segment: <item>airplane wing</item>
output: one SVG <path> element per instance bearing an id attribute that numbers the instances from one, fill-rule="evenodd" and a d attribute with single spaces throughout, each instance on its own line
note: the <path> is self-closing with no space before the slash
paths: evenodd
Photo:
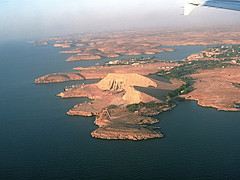
<path id="1" fill-rule="evenodd" d="M 194 9 L 198 6 L 205 6 L 218 8 L 227 9 L 231 10 L 240 11 L 240 0 L 190 0 L 185 2 L 184 11 L 184 15 L 189 15 L 192 11 Z"/>

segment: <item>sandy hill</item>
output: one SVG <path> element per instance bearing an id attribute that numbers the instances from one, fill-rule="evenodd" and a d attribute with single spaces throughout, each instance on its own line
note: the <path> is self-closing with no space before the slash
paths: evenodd
<path id="1" fill-rule="evenodd" d="M 129 103 L 138 103 L 142 101 L 145 102 L 153 101 L 157 101 L 157 99 L 139 91 L 134 88 L 134 86 L 147 87 L 157 87 L 157 84 L 149 78 L 146 77 L 138 74 L 134 73 L 123 74 L 109 73 L 105 78 L 100 81 L 97 85 L 100 89 L 110 91 L 116 91 L 121 92 L 119 91 L 124 91 L 126 92 L 123 97 L 123 99 L 127 101 Z"/>
<path id="2" fill-rule="evenodd" d="M 67 113 L 70 115 L 79 115 L 90 116 L 99 114 L 103 109 L 111 105 L 122 106 L 130 104 L 144 102 L 144 103 L 155 102 L 161 102 L 165 100 L 166 93 L 181 86 L 182 82 L 178 80 L 173 80 L 164 82 L 162 81 L 157 81 L 155 77 L 155 79 L 134 73 L 127 73 L 123 74 L 119 73 L 109 73 L 107 76 L 97 83 L 93 84 L 88 84 L 80 86 L 75 86 L 57 95 L 63 98 L 78 97 L 87 97 L 94 100 L 93 101 L 84 103 L 75 106 Z"/>
<path id="3" fill-rule="evenodd" d="M 135 73 L 120 74 L 116 73 L 109 73 L 105 78 L 100 81 L 97 85 L 100 89 L 107 90 L 112 90 L 119 91 L 128 89 L 129 87 L 136 86 L 146 87 L 150 86 L 157 87 L 157 84 L 149 78 L 146 77 Z"/>

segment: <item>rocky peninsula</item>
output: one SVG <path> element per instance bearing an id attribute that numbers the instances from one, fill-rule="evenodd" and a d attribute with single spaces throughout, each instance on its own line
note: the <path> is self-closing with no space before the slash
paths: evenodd
<path id="1" fill-rule="evenodd" d="M 152 138 L 159 138 L 164 136 L 159 132 L 148 126 L 157 122 L 157 120 L 152 118 L 141 115 L 137 112 L 131 112 L 125 108 L 128 104 L 141 103 L 160 103 L 164 102 L 165 94 L 166 93 L 181 86 L 183 82 L 176 80 L 166 82 L 140 75 L 135 73 L 127 74 L 123 74 L 109 73 L 106 77 L 96 84 L 84 85 L 77 87 L 70 88 L 69 90 L 62 92 L 57 95 L 63 98 L 78 97 L 87 97 L 93 100 L 92 101 L 79 104 L 73 107 L 67 114 L 70 115 L 93 116 L 94 115 L 98 116 L 95 123 L 100 128 L 91 133 L 92 137 L 107 139 L 123 139 L 142 140 Z M 144 92 L 137 90 L 137 87 L 141 87 L 146 88 Z M 154 90 L 160 92 L 158 97 L 154 95 Z M 161 90 L 165 93 L 160 94 Z M 163 106 L 163 109 L 168 107 Z"/>

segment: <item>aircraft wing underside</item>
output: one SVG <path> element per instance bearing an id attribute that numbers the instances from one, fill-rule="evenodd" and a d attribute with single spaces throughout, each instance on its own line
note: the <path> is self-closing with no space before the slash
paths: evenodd
<path id="1" fill-rule="evenodd" d="M 205 6 L 218 8 L 227 9 L 231 10 L 240 11 L 240 1 L 236 0 L 209 0 L 205 1 L 201 0 L 190 0 L 185 3 L 184 11 L 184 15 L 189 15 L 194 8 L 198 6 Z"/>

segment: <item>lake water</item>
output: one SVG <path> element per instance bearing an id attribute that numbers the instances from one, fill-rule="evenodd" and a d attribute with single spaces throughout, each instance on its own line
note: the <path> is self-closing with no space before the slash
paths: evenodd
<path id="1" fill-rule="evenodd" d="M 64 62 L 68 55 L 58 54 L 59 49 L 51 47 L 34 47 L 29 44 L 20 42 L 0 45 L 0 80 L 1 84 L 0 99 L 0 179 L 237 179 L 240 175 L 240 112 L 219 112 L 214 109 L 199 107 L 194 101 L 185 101 L 172 110 L 156 116 L 160 121 L 161 132 L 165 134 L 164 138 L 136 142 L 132 141 L 112 140 L 103 140 L 91 138 L 90 133 L 97 128 L 93 123 L 94 118 L 78 117 L 70 117 L 66 115 L 67 111 L 76 104 L 88 100 L 83 98 L 61 99 L 55 95 L 63 90 L 64 86 L 83 82 L 73 82 L 44 85 L 34 85 L 34 79 L 47 73 L 71 71 L 73 67 L 95 65 L 97 61 Z M 189 54 L 198 52 L 204 47 L 198 46 L 180 46 L 176 52 L 159 54 L 160 58 L 168 60 L 185 58 Z M 92 83 L 95 81 L 85 81 L 85 83 Z M 101 60 L 101 63 L 107 60 Z"/>

